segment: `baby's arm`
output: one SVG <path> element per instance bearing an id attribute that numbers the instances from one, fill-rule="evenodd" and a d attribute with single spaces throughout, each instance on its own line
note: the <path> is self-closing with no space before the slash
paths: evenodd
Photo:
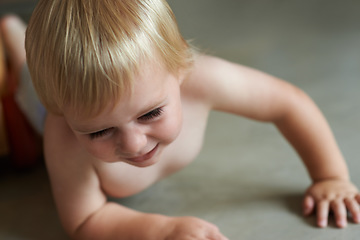
<path id="1" fill-rule="evenodd" d="M 142 213 L 108 201 L 102 189 L 101 184 L 95 169 L 91 163 L 91 159 L 83 156 L 87 156 L 83 149 L 79 146 L 64 122 L 61 118 L 49 115 L 46 122 L 44 140 L 46 161 L 56 205 L 64 228 L 71 238 L 76 239 L 97 239 L 101 240 L 112 239 L 132 239 L 151 240 L 156 239 L 161 240 L 166 239 L 171 240 L 194 239 L 212 239 L 227 240 L 213 224 L 204 221 L 197 218 L 189 217 L 169 217 L 157 214 Z"/>
<path id="2" fill-rule="evenodd" d="M 194 76 L 200 78 L 199 82 L 203 85 L 198 87 L 203 90 L 198 90 L 214 109 L 229 112 L 261 121 L 273 122 L 296 150 L 303 160 L 313 181 L 313 185 L 308 189 L 304 202 L 304 214 L 310 214 L 316 208 L 319 226 L 326 226 L 329 210 L 333 210 L 339 227 L 343 227 L 346 222 L 346 208 L 352 213 L 355 222 L 360 222 L 360 213 L 359 208 L 360 196 L 358 191 L 349 180 L 349 176 L 346 164 L 326 121 L 321 113 L 310 98 L 302 91 L 288 83 L 252 69 L 218 59 L 204 56 L 199 58 Z"/>
<path id="3" fill-rule="evenodd" d="M 303 160 L 313 181 L 313 183 L 307 191 L 305 195 L 303 207 L 305 215 L 309 215 L 316 211 L 318 226 L 323 227 L 327 226 L 329 210 L 333 210 L 336 220 L 337 227 L 345 227 L 347 223 L 347 210 L 351 211 L 354 222 L 360 223 L 360 212 L 359 208 L 360 198 L 359 191 L 350 181 L 347 167 L 343 157 L 337 145 L 334 137 L 327 122 L 319 110 L 307 95 L 300 91 L 299 94 L 296 89 L 293 96 L 287 96 L 290 102 L 286 105 L 284 115 L 278 120 L 274 121 L 276 125 L 283 134 L 294 147 Z"/>

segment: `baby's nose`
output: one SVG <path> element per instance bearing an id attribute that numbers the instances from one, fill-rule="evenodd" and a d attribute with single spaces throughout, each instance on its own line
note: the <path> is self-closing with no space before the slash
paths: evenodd
<path id="1" fill-rule="evenodd" d="M 135 154 L 139 153 L 146 147 L 147 143 L 147 136 L 139 129 L 132 129 L 121 133 L 121 136 L 118 144 L 121 152 L 125 154 Z"/>

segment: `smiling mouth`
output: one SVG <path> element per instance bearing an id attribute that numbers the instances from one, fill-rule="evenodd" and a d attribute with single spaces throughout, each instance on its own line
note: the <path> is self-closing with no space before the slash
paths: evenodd
<path id="1" fill-rule="evenodd" d="M 132 162 L 136 162 L 138 163 L 146 161 L 150 159 L 154 156 L 157 151 L 159 144 L 157 144 L 152 150 L 145 154 L 141 156 L 132 158 L 127 158 L 125 159 Z"/>

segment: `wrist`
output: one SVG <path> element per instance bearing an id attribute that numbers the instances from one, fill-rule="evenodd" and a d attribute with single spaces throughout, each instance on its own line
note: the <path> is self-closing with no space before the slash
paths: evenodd
<path id="1" fill-rule="evenodd" d="M 347 174 L 343 174 L 345 175 L 336 175 L 330 176 L 314 177 L 312 178 L 312 182 L 315 183 L 327 181 L 350 181 L 350 176 Z"/>

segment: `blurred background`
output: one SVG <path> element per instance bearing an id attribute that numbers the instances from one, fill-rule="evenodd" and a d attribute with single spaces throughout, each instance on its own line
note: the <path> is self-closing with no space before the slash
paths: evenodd
<path id="1" fill-rule="evenodd" d="M 319 106 L 328 119 L 349 166 L 353 181 L 360 187 L 360 93 L 360 24 L 360 1 L 352 0 L 237 0 L 168 0 L 177 17 L 181 31 L 186 39 L 191 39 L 193 44 L 205 52 L 261 70 L 291 82 L 306 91 Z M 332 220 L 329 228 L 320 230 L 314 227 L 315 217 L 303 218 L 301 214 L 301 197 L 310 182 L 302 163 L 273 126 L 215 112 L 211 114 L 203 151 L 195 162 L 186 169 L 157 184 L 139 195 L 118 201 L 122 204 L 143 211 L 174 215 L 194 215 L 217 224 L 225 235 L 232 239 L 357 239 L 360 233 L 360 227 L 350 223 L 348 229 L 336 230 Z M 50 239 L 67 239 L 59 223 L 44 165 L 40 163 L 33 168 L 21 171 L 14 169 L 0 171 L 0 239 L 31 239 L 35 240 Z M 26 0 L 0 0 L 0 16 L 9 13 L 19 14 L 24 20 L 28 20 L 36 1 Z"/>
<path id="2" fill-rule="evenodd" d="M 33 9 L 37 1 L 33 0 L 0 0 L 0 15 L 3 15 L 9 13 L 15 13 L 22 16 L 23 18 L 27 20 L 30 16 Z"/>

